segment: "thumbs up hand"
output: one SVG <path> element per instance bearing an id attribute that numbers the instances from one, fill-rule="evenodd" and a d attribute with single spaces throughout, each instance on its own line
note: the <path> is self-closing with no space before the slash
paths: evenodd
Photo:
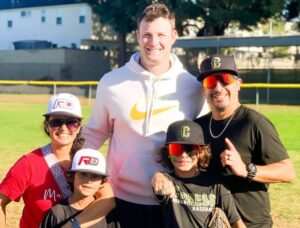
<path id="1" fill-rule="evenodd" d="M 239 153 L 236 149 L 234 145 L 232 143 L 228 138 L 225 138 L 225 142 L 227 146 L 227 150 L 226 148 L 220 155 L 222 166 L 226 166 L 226 165 L 230 167 L 232 171 L 236 176 L 247 177 L 248 172 L 246 168 L 246 164 L 243 162 Z"/>

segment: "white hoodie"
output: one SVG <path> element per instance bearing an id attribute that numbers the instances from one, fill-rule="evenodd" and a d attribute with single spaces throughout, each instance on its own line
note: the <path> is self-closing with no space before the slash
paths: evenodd
<path id="1" fill-rule="evenodd" d="M 110 137 L 107 158 L 107 167 L 113 189 L 116 197 L 134 203 L 148 205 L 156 205 L 156 203 L 150 181 L 154 173 L 163 170 L 162 166 L 156 162 L 158 148 L 164 144 L 166 131 L 169 124 L 175 121 L 184 119 L 193 120 L 198 116 L 208 113 L 208 107 L 203 95 L 200 82 L 193 76 L 183 69 L 183 66 L 175 55 L 171 55 L 171 59 L 172 67 L 166 72 L 158 77 L 145 70 L 138 63 L 140 56 L 139 52 L 131 56 L 130 61 L 120 68 L 112 71 L 104 75 L 100 81 L 97 90 L 96 98 L 93 109 L 88 122 L 83 128 L 83 132 L 86 139 L 86 147 L 90 148 L 97 149 Z"/>

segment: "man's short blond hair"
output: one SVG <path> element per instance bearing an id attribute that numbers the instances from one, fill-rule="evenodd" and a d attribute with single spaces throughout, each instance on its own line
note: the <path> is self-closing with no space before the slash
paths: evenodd
<path id="1" fill-rule="evenodd" d="M 169 20 L 173 29 L 175 29 L 175 17 L 174 13 L 170 11 L 166 5 L 157 3 L 156 4 L 152 4 L 146 7 L 143 12 L 141 16 L 138 18 L 137 25 L 138 29 L 142 20 L 144 20 L 148 22 L 151 22 L 155 20 L 156 19 L 161 17 Z"/>

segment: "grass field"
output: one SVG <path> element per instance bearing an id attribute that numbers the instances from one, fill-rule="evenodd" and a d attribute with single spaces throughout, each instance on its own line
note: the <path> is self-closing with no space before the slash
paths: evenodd
<path id="1" fill-rule="evenodd" d="M 43 120 L 42 115 L 45 111 L 50 95 L 12 95 L 0 94 L 0 136 L 1 140 L 0 147 L 1 162 L 0 169 L 0 181 L 7 171 L 21 155 L 30 151 L 49 142 L 49 138 L 44 134 L 42 126 Z M 288 151 L 292 161 L 298 174 L 300 170 L 300 106 L 275 106 L 259 105 L 259 111 L 269 117 L 276 127 L 283 142 Z M 292 184 L 272 184 L 270 188 L 270 192 L 272 204 L 272 212 L 275 228 L 290 227 L 298 227 L 300 223 L 300 182 L 298 178 Z M 22 203 L 11 203 L 7 208 L 7 227 L 17 227 L 22 210 Z M 85 98 L 81 98 L 81 102 L 83 110 L 84 121 L 86 121 L 91 110 L 92 103 Z M 101 150 L 105 152 L 106 148 L 105 145 Z"/>

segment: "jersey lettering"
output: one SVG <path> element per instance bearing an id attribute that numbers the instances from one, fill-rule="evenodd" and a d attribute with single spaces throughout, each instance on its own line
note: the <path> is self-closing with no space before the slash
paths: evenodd
<path id="1" fill-rule="evenodd" d="M 58 199 L 60 201 L 62 197 L 61 194 L 57 194 L 56 191 L 57 190 L 51 190 L 53 189 L 49 188 L 45 190 L 44 193 L 44 200 L 49 199 L 51 199 L 55 201 L 55 203 Z"/>
<path id="2" fill-rule="evenodd" d="M 216 203 L 216 195 L 214 194 L 207 194 L 205 193 L 201 194 L 184 192 L 176 191 L 176 196 L 171 200 L 175 203 L 179 204 L 183 204 L 195 208 L 192 210 L 210 211 L 215 207 Z M 179 188 L 176 184 L 175 188 L 178 190 Z"/>

